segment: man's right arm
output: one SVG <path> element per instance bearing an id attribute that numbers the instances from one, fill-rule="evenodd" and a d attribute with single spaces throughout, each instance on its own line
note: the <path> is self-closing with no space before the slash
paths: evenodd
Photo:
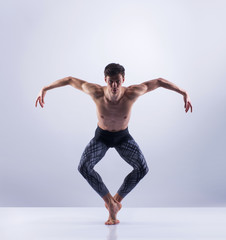
<path id="1" fill-rule="evenodd" d="M 89 95 L 94 99 L 98 98 L 103 95 L 103 90 L 101 86 L 97 84 L 91 83 L 88 82 L 80 79 L 69 76 L 58 80 L 42 88 L 37 97 L 35 105 L 37 107 L 38 100 L 42 108 L 43 106 L 44 108 L 44 97 L 47 91 L 54 88 L 63 86 L 70 85 L 75 88 L 84 92 Z"/>
<path id="2" fill-rule="evenodd" d="M 58 80 L 48 85 L 43 88 L 45 91 L 58 87 L 64 86 L 66 85 L 70 85 L 75 88 L 84 92 L 87 94 L 95 97 L 100 92 L 101 86 L 97 84 L 87 82 L 87 81 L 79 79 L 74 77 L 70 76 Z"/>

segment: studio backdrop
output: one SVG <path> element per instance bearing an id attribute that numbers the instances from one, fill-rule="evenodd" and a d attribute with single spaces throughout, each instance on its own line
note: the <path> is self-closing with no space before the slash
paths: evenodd
<path id="1" fill-rule="evenodd" d="M 226 131 L 225 125 L 226 115 L 225 101 L 226 73 L 225 67 L 226 55 L 225 1 L 206 1 L 202 0 L 184 1 L 171 0 L 165 1 L 126 0 L 122 1 L 77 1 L 38 1 L 1 1 L 0 15 L 1 39 L 0 37 L 1 61 L 0 67 L 1 87 L 0 102 L 1 106 L 0 192 L 0 207 L 99 207 L 104 206 L 104 202 L 78 171 L 78 166 L 82 153 L 89 141 L 93 138 L 97 125 L 96 106 L 90 96 L 68 85 L 47 91 L 44 108 L 35 107 L 35 101 L 41 88 L 61 78 L 71 76 L 104 86 L 104 67 L 110 63 L 118 63 L 125 67 L 125 80 L 124 87 L 160 77 L 172 82 L 189 93 L 194 111 L 185 112 L 183 96 L 177 92 L 161 87 L 142 96 L 135 102 L 128 127 L 129 131 L 140 147 L 147 161 L 149 172 L 126 197 L 123 201 L 125 207 L 175 207 L 226 206 L 226 170 L 225 153 Z M 114 148 L 110 148 L 104 157 L 95 167 L 113 196 L 127 175 L 132 171 L 132 167 L 121 158 Z"/>

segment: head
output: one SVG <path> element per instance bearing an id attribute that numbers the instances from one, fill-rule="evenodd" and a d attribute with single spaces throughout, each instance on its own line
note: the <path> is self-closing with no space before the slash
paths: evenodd
<path id="1" fill-rule="evenodd" d="M 113 63 L 109 63 L 105 68 L 104 73 L 105 77 L 105 81 L 107 84 L 107 88 L 109 88 L 110 92 L 113 94 L 117 94 L 119 91 L 123 82 L 124 82 L 125 78 L 125 70 L 123 66 L 119 64 Z"/>

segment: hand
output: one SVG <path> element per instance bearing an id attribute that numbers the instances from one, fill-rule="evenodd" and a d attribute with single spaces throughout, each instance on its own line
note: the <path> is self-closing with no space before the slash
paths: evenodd
<path id="1" fill-rule="evenodd" d="M 38 95 L 35 105 L 36 108 L 37 106 L 38 100 L 42 108 L 44 107 L 44 102 L 45 104 L 44 99 L 44 97 L 46 93 L 47 89 L 46 91 L 45 88 L 42 88 Z"/>
<path id="2" fill-rule="evenodd" d="M 191 108 L 191 112 L 192 112 L 192 108 L 191 101 L 189 95 L 185 92 L 184 96 L 184 100 L 185 104 L 184 106 L 186 113 L 189 109 L 189 106 Z"/>

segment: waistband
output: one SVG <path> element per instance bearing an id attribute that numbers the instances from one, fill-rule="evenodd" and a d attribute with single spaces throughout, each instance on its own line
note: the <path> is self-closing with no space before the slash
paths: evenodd
<path id="1" fill-rule="evenodd" d="M 96 131 L 103 135 L 114 136 L 122 135 L 130 133 L 129 132 L 128 127 L 128 125 L 126 129 L 113 132 L 111 131 L 105 130 L 99 127 L 99 125 L 97 125 Z"/>

